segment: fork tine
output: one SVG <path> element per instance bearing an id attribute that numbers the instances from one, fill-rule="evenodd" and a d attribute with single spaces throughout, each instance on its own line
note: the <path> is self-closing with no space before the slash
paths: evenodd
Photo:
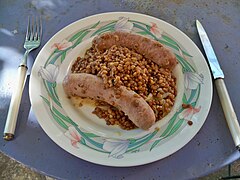
<path id="1" fill-rule="evenodd" d="M 25 39 L 26 41 L 30 39 L 29 38 L 30 34 L 29 36 L 30 32 L 29 34 L 30 28 L 30 17 L 28 15 L 28 22 L 26 34 L 26 38 Z"/>
<path id="2" fill-rule="evenodd" d="M 35 17 L 33 16 L 28 16 L 28 22 L 26 36 L 25 41 L 40 41 L 42 36 L 42 18 L 41 16 L 33 18 Z"/>
<path id="3" fill-rule="evenodd" d="M 38 39 L 40 40 L 42 36 L 42 17 L 40 15 L 39 20 L 39 26 L 40 24 L 39 28 L 39 32 Z"/>
<path id="4" fill-rule="evenodd" d="M 30 35 L 30 40 L 31 42 L 34 38 L 34 17 L 30 18 L 32 19 L 32 23 L 30 29 L 31 29 L 30 32 L 31 30 Z"/>
<path id="5" fill-rule="evenodd" d="M 35 27 L 34 38 L 35 41 L 38 40 L 39 24 L 38 19 L 38 18 L 37 16 L 35 21 L 36 21 L 35 25 L 36 23 Z"/>
<path id="6" fill-rule="evenodd" d="M 38 17 L 40 18 L 36 18 L 37 26 L 37 31 L 36 36 L 37 40 L 40 40 L 41 38 L 42 31 L 42 27 L 41 16 Z"/>

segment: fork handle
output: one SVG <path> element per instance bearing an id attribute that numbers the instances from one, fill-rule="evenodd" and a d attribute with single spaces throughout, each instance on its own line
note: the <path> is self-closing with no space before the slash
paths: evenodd
<path id="1" fill-rule="evenodd" d="M 3 138 L 8 141 L 13 139 L 14 137 L 15 128 L 16 126 L 19 109 L 20 104 L 25 83 L 26 78 L 27 70 L 28 69 L 26 65 L 20 65 L 18 68 L 17 81 L 17 85 L 13 90 L 13 92 L 11 100 L 7 117 L 5 126 Z"/>

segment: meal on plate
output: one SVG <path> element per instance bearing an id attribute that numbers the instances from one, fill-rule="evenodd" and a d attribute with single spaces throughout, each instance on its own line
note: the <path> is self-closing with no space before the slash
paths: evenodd
<path id="1" fill-rule="evenodd" d="M 96 100 L 96 106 L 93 112 L 100 118 L 105 119 L 107 125 L 119 125 L 122 129 L 129 130 L 139 128 L 146 130 L 150 128 L 156 121 L 160 120 L 170 112 L 174 104 L 177 93 L 176 80 L 172 72 L 177 63 L 176 59 L 172 52 L 156 41 L 140 35 L 117 31 L 113 32 L 105 33 L 94 38 L 91 48 L 86 51 L 84 57 L 78 57 L 71 68 L 71 72 L 64 78 L 63 86 L 66 93 L 70 98 L 75 96 L 85 98 L 90 98 Z"/>

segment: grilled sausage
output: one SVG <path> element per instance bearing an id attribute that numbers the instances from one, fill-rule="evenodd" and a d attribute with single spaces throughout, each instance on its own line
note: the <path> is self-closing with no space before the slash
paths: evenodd
<path id="1" fill-rule="evenodd" d="M 127 90 L 126 87 L 122 86 L 119 88 L 104 88 L 104 84 L 102 79 L 94 75 L 83 73 L 76 74 L 70 74 L 66 76 L 63 83 L 63 87 L 65 92 L 68 96 L 72 96 L 89 97 L 95 99 L 104 101 L 118 108 L 128 115 L 129 119 L 137 126 L 145 130 L 149 129 L 155 122 L 156 118 L 154 112 L 144 99 L 137 94 L 133 91 Z"/>
<path id="2" fill-rule="evenodd" d="M 166 48 L 160 43 L 154 40 L 147 38 L 143 36 L 120 31 L 115 31 L 117 32 L 113 32 L 105 33 L 101 35 L 94 38 L 93 42 L 93 46 L 95 46 L 100 51 L 108 49 L 114 45 L 126 47 L 130 49 L 134 50 L 138 53 L 144 55 L 147 59 L 151 60 L 157 64 L 162 67 L 167 67 L 165 68 L 173 69 L 177 63 L 177 62 L 176 58 L 172 52 Z"/>

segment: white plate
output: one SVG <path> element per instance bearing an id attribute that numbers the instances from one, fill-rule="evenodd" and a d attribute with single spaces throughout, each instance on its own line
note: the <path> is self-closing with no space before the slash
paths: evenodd
<path id="1" fill-rule="evenodd" d="M 32 70 L 32 74 L 30 80 L 30 98 L 34 112 L 41 126 L 50 138 L 61 147 L 68 152 L 80 158 L 94 163 L 111 166 L 134 166 L 149 163 L 163 158 L 177 151 L 189 142 L 196 134 L 200 129 L 205 121 L 211 104 L 212 96 L 212 84 L 210 72 L 203 56 L 197 47 L 186 35 L 176 28 L 169 24 L 161 20 L 148 16 L 135 13 L 115 12 L 95 15 L 82 19 L 71 24 L 60 31 L 50 39 L 42 49 L 37 57 Z M 178 77 L 178 86 L 184 89 L 182 94 L 177 96 L 180 98 L 169 116 L 148 131 L 139 130 L 128 131 L 120 130 L 120 128 L 106 126 L 103 120 L 101 121 L 91 113 L 92 107 L 86 106 L 80 108 L 80 112 L 74 108 L 64 94 L 61 83 L 71 64 L 79 55 L 83 55 L 87 47 L 91 46 L 91 40 L 94 36 L 105 32 L 119 30 L 119 29 L 136 33 L 155 39 L 164 44 L 174 52 L 181 67 L 182 71 L 183 77 Z M 188 108 L 183 109 L 180 104 L 191 104 Z"/>

